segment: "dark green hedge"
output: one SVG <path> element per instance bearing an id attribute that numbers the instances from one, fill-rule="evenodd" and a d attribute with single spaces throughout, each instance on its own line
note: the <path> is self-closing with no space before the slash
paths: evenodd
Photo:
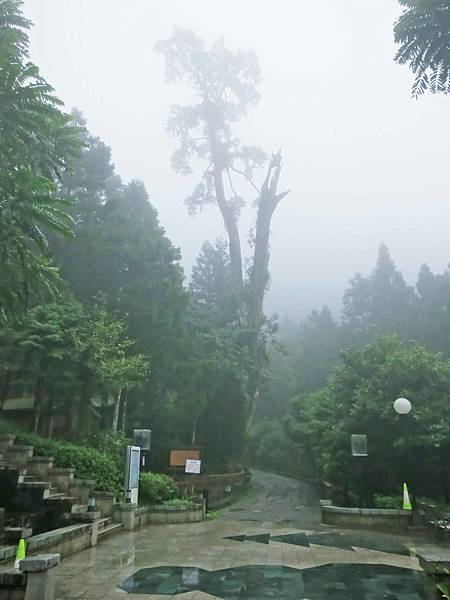
<path id="1" fill-rule="evenodd" d="M 0 421 L 0 433 L 14 433 L 16 437 L 16 443 L 35 446 L 35 455 L 44 456 L 52 456 L 56 467 L 66 468 L 70 467 L 75 469 L 75 477 L 81 479 L 95 479 L 97 490 L 120 492 L 123 486 L 123 461 L 116 447 L 111 446 L 111 452 L 108 452 L 105 444 L 102 451 L 85 445 L 76 445 L 72 443 L 45 438 L 15 429 L 11 423 Z"/>

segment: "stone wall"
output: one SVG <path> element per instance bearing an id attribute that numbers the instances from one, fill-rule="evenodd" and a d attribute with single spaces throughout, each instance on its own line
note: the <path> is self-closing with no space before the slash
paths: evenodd
<path id="1" fill-rule="evenodd" d="M 204 515 L 203 506 L 202 504 L 195 504 L 191 507 L 181 506 L 148 506 L 148 513 L 147 522 L 154 524 L 169 524 L 195 522 L 199 522 L 203 520 Z"/>
<path id="2" fill-rule="evenodd" d="M 91 546 L 93 524 L 84 524 L 80 525 L 74 525 L 51 531 L 30 537 L 27 541 L 27 555 L 45 552 L 57 553 L 64 557 L 85 549 Z M 8 546 L 0 548 L 0 562 L 4 562 L 14 560 L 16 553 L 16 546 Z"/>
<path id="3" fill-rule="evenodd" d="M 166 506 L 162 505 L 146 506 L 139 506 L 129 503 L 123 503 L 115 506 L 115 520 L 122 522 L 124 530 L 133 530 L 147 524 L 170 524 L 196 522 L 202 521 L 204 517 L 204 509 L 203 504 L 195 504 L 192 506 Z"/>
<path id="4" fill-rule="evenodd" d="M 403 510 L 377 509 L 365 509 L 329 506 L 321 506 L 322 518 L 322 523 L 337 526 L 344 528 L 357 529 L 375 530 L 391 532 L 401 532 L 408 531 L 411 524 L 411 511 Z"/>
<path id="5" fill-rule="evenodd" d="M 175 476 L 180 496 L 188 496 L 201 495 L 205 489 L 208 493 L 208 503 L 210 508 L 214 508 L 225 504 L 230 501 L 244 489 L 249 483 L 251 476 L 249 472 L 238 472 L 240 473 L 209 475 Z"/>

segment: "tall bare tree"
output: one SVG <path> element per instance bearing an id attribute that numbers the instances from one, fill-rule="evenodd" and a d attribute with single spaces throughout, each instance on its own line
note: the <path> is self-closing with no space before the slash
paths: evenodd
<path id="1" fill-rule="evenodd" d="M 222 38 L 209 46 L 193 32 L 177 28 L 171 38 L 158 42 L 154 49 L 165 57 L 166 65 L 166 77 L 169 82 L 188 81 L 194 93 L 195 102 L 188 106 L 171 106 L 167 129 L 180 142 L 171 159 L 174 170 L 181 175 L 193 174 L 193 164 L 204 163 L 201 179 L 185 202 L 192 215 L 209 205 L 216 205 L 221 214 L 228 238 L 232 286 L 232 292 L 241 296 L 241 319 L 253 332 L 251 344 L 256 356 L 260 355 L 261 346 L 259 333 L 264 320 L 263 302 L 269 279 L 269 244 L 271 219 L 279 202 L 288 192 L 278 193 L 278 184 L 282 167 L 281 152 L 272 155 L 268 163 L 267 173 L 260 188 L 254 181 L 255 170 L 267 163 L 267 155 L 258 146 L 242 145 L 231 127 L 246 115 L 250 107 L 255 106 L 259 99 L 257 87 L 262 78 L 256 56 L 251 52 L 228 50 Z M 239 223 L 240 212 L 245 203 L 241 190 L 245 187 L 247 193 L 256 194 L 257 215 L 254 236 L 253 258 L 248 275 L 244 273 Z"/>

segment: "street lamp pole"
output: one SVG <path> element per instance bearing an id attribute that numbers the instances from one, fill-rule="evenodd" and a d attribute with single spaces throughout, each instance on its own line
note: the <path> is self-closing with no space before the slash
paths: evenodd
<path id="1" fill-rule="evenodd" d="M 397 398 L 393 404 L 393 408 L 398 415 L 403 416 L 407 415 L 411 412 L 412 406 L 410 401 L 407 398 L 401 397 Z M 407 436 L 407 428 L 404 429 L 405 439 Z M 412 476 L 412 471 L 411 466 L 409 463 L 410 471 L 409 475 Z M 414 492 L 413 494 L 413 510 L 414 508 Z M 414 515 L 414 510 L 413 513 Z"/>

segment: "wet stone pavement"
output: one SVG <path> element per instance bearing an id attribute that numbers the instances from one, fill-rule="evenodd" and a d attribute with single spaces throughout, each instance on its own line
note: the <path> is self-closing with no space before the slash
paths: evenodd
<path id="1" fill-rule="evenodd" d="M 206 600 L 211 598 L 261 600 L 268 598 L 297 600 L 424 600 L 424 577 L 417 560 L 410 554 L 415 545 L 414 540 L 391 535 L 339 530 L 321 525 L 318 498 L 314 488 L 305 483 L 256 470 L 249 492 L 219 518 L 201 523 L 164 526 L 149 526 L 134 532 L 119 534 L 90 549 L 63 560 L 57 571 L 56 599 L 166 600 L 170 598 L 181 600 Z"/>

